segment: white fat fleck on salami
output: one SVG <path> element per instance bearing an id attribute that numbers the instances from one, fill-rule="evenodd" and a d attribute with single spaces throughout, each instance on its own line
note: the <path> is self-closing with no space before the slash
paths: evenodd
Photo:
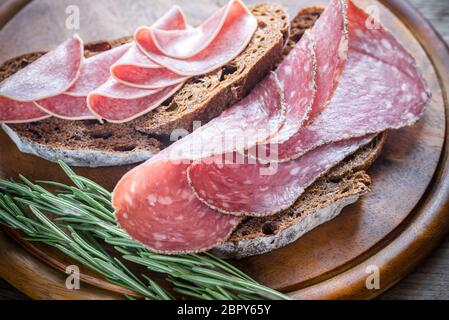
<path id="1" fill-rule="evenodd" d="M 40 58 L 5 80 L 0 85 L 0 97 L 8 98 L 12 100 L 23 102 L 30 102 L 55 96 L 64 92 L 72 86 L 79 77 L 83 58 L 83 42 L 78 36 L 74 36 Z"/>
<path id="2" fill-rule="evenodd" d="M 186 58 L 174 58 L 164 54 L 158 47 L 154 40 L 154 34 L 151 28 L 143 27 L 139 28 L 135 34 L 135 41 L 143 51 L 150 59 L 172 71 L 180 75 L 189 76 L 193 76 L 207 73 L 216 69 L 222 66 L 230 61 L 240 54 L 247 46 L 256 30 L 258 25 L 257 20 L 240 0 L 231 0 L 230 7 L 225 21 L 219 32 L 207 46 L 193 56 Z M 181 40 L 177 37 L 176 40 Z"/>

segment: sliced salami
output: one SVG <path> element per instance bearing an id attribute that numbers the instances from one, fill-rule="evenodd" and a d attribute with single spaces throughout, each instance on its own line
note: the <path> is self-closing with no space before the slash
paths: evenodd
<path id="1" fill-rule="evenodd" d="M 134 43 L 125 55 L 111 67 L 111 74 L 117 81 L 129 86 L 146 89 L 157 89 L 174 85 L 185 81 L 189 78 L 179 75 L 154 62 L 144 54 Z M 153 24 L 152 28 L 159 30 L 184 30 L 188 28 L 185 17 L 182 11 L 178 6 L 174 6 L 161 18 Z"/>
<path id="2" fill-rule="evenodd" d="M 95 55 L 87 59 L 85 59 L 81 69 L 80 77 L 70 89 L 65 92 L 66 94 L 74 96 L 85 97 L 108 80 L 110 76 L 110 67 L 130 49 L 131 44 L 126 44 L 121 46 L 120 46 Z"/>
<path id="3" fill-rule="evenodd" d="M 280 82 L 286 106 L 286 120 L 281 129 L 270 141 L 282 142 L 287 140 L 295 134 L 303 125 L 308 118 L 314 102 L 317 89 L 316 81 L 317 71 L 317 62 L 315 52 L 315 42 L 312 34 L 306 32 L 301 40 L 276 70 L 276 74 Z"/>
<path id="4" fill-rule="evenodd" d="M 239 0 L 230 0 L 228 5 L 220 9 L 199 26 L 195 28 L 188 28 L 181 30 L 163 30 L 156 27 L 150 28 L 152 40 L 151 39 L 162 54 L 172 58 L 183 59 L 191 58 L 205 49 L 212 43 L 221 31 L 224 25 L 233 23 L 233 21 L 229 21 L 227 20 L 235 19 L 233 11 L 237 10 L 239 13 L 237 6 L 241 7 L 244 6 Z"/>
<path id="5" fill-rule="evenodd" d="M 227 239 L 240 222 L 240 218 L 228 215 L 224 215 L 211 209 L 202 203 L 196 198 L 187 182 L 186 173 L 188 165 L 176 164 L 170 161 L 161 161 L 154 158 L 143 165 L 131 171 L 124 176 L 115 188 L 112 201 L 116 212 L 116 218 L 121 227 L 134 239 L 140 242 L 155 252 L 166 254 L 178 254 L 205 251 L 221 243 Z"/>
<path id="6" fill-rule="evenodd" d="M 297 160 L 283 163 L 264 163 L 260 161 L 254 163 L 247 157 L 245 163 L 226 163 L 220 156 L 213 159 L 205 159 L 201 162 L 193 164 L 188 168 L 188 179 L 199 200 L 216 210 L 226 214 L 230 214 L 238 216 L 266 216 L 278 213 L 291 207 L 305 190 L 309 186 L 345 158 L 372 140 L 373 136 L 354 139 L 326 145 L 309 152 Z"/>
<path id="7" fill-rule="evenodd" d="M 111 95 L 112 90 L 103 94 L 98 91 L 89 95 L 87 99 L 88 106 L 90 110 L 97 118 L 106 120 L 113 123 L 122 123 L 130 121 L 139 117 L 147 113 L 161 105 L 163 102 L 174 94 L 181 88 L 183 84 L 181 84 L 154 91 L 156 90 L 147 90 L 146 94 L 139 97 L 135 97 L 131 98 L 125 94 L 123 90 L 117 90 L 115 96 Z M 130 91 L 130 89 L 137 90 L 137 89 L 129 87 L 125 90 Z M 116 84 L 111 87 L 120 86 L 124 86 L 120 84 Z M 121 97 L 117 97 L 120 95 L 124 95 Z"/>
<path id="8" fill-rule="evenodd" d="M 285 122 L 286 110 L 281 87 L 276 75 L 273 73 L 257 85 L 253 91 L 245 98 L 240 102 L 225 111 L 220 116 L 173 145 L 169 150 L 171 159 L 182 159 L 197 160 L 212 155 L 235 151 L 243 151 L 260 143 L 264 143 L 279 132 Z"/>
<path id="9" fill-rule="evenodd" d="M 55 97 L 45 99 L 35 102 L 35 105 L 47 114 L 63 119 L 68 120 L 82 120 L 95 119 L 95 117 L 90 111 L 88 107 L 86 97 L 84 96 L 73 96 L 65 94 L 62 94 Z"/>
<path id="10" fill-rule="evenodd" d="M 347 11 L 346 0 L 331 0 L 327 8 L 317 21 L 311 30 L 312 35 L 315 40 L 316 46 L 315 50 L 317 62 L 317 78 L 316 82 L 318 88 L 313 105 L 306 123 L 310 123 L 326 106 L 326 104 L 332 96 L 338 84 L 346 62 L 348 54 L 348 15 Z"/>
<path id="11" fill-rule="evenodd" d="M 193 76 L 207 73 L 216 69 L 222 66 L 236 57 L 246 48 L 257 28 L 257 19 L 253 16 L 245 5 L 239 1 L 233 1 L 232 5 L 228 12 L 228 16 L 218 35 L 215 38 L 207 47 L 195 55 L 185 59 L 179 59 L 170 57 L 161 52 L 154 42 L 151 28 L 143 27 L 139 28 L 135 34 L 135 40 L 138 45 L 149 58 L 155 62 L 180 75 L 189 76 Z"/>
<path id="12" fill-rule="evenodd" d="M 425 83 L 417 69 L 415 60 L 387 31 L 380 26 L 377 30 L 367 28 L 365 22 L 368 18 L 367 14 L 348 0 L 349 28 L 349 54 L 344 73 L 334 94 L 328 105 L 320 115 L 309 126 L 302 129 L 288 141 L 278 145 L 279 155 L 281 161 L 298 158 L 310 150 L 327 143 L 363 136 L 372 133 L 378 133 L 388 129 L 396 129 L 414 124 L 422 114 L 430 96 Z M 366 54 L 363 48 L 380 48 L 384 40 L 390 43 L 390 51 L 384 45 L 382 50 L 374 51 Z M 388 63 L 384 58 L 387 50 L 390 57 Z M 380 32 L 385 36 L 379 37 Z"/>
<path id="13" fill-rule="evenodd" d="M 111 74 L 117 81 L 129 86 L 138 88 L 149 89 L 156 89 L 174 85 L 186 81 L 189 77 L 181 76 L 155 63 L 145 55 L 141 51 L 134 43 L 129 51 L 115 64 L 111 68 Z"/>
<path id="14" fill-rule="evenodd" d="M 0 123 L 8 123 L 12 124 L 17 123 L 24 123 L 42 120 L 50 117 L 50 115 L 40 109 L 32 102 L 20 102 L 6 98 L 0 96 Z"/>
<path id="15" fill-rule="evenodd" d="M 79 78 L 71 88 L 66 92 L 57 96 L 41 100 L 35 102 L 38 107 L 44 111 L 56 117 L 68 120 L 78 120 L 95 119 L 95 117 L 90 111 L 87 104 L 87 95 L 107 81 L 110 76 L 110 67 L 124 54 L 130 49 L 129 43 L 101 53 L 84 60 Z"/>
<path id="16" fill-rule="evenodd" d="M 24 102 L 30 102 L 58 95 L 66 91 L 75 83 L 79 76 L 81 67 L 84 57 L 83 46 L 83 42 L 78 36 L 74 36 L 26 67 L 22 69 L 4 81 L 0 85 L 0 97 L 8 98 L 12 100 Z"/>

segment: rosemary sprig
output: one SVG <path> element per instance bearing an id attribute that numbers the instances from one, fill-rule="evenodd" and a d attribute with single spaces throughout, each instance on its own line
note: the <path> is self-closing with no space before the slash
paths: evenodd
<path id="1" fill-rule="evenodd" d="M 64 163 L 60 161 L 60 165 L 75 186 L 71 186 L 51 181 L 41 181 L 34 183 L 20 175 L 21 183 L 7 180 L 0 180 L 0 221 L 7 226 L 22 231 L 33 241 L 39 241 L 57 248 L 84 265 L 98 272 L 111 282 L 134 291 L 149 299 L 171 299 L 170 295 L 155 282 L 143 274 L 142 278 L 149 284 L 145 285 L 139 277 L 131 273 L 120 260 L 106 253 L 95 238 L 113 246 L 122 259 L 145 267 L 154 272 L 166 274 L 175 292 L 182 295 L 200 299 L 219 299 L 223 300 L 244 299 L 289 299 L 288 297 L 272 289 L 259 284 L 232 265 L 208 253 L 171 256 L 156 254 L 133 240 L 115 224 L 114 211 L 112 205 L 110 192 L 91 180 L 77 175 Z M 53 193 L 47 190 L 43 185 L 55 187 L 61 190 Z M 50 220 L 44 213 L 52 214 L 56 217 Z"/>

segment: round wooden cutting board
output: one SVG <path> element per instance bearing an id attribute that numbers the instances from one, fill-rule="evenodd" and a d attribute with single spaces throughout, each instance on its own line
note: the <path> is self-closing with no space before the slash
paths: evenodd
<path id="1" fill-rule="evenodd" d="M 379 10 L 379 19 L 415 56 L 432 92 L 432 98 L 423 118 L 417 125 L 390 133 L 382 155 L 368 172 L 374 181 L 372 191 L 355 204 L 345 209 L 339 217 L 319 227 L 289 246 L 267 254 L 233 262 L 240 268 L 262 283 L 287 293 L 298 299 L 311 299 L 372 298 L 382 293 L 400 280 L 428 255 L 449 231 L 449 165 L 446 128 L 449 86 L 449 51 L 445 44 L 423 17 L 402 0 L 381 1 L 373 0 L 360 0 L 356 3 L 368 10 Z M 192 24 L 201 21 L 227 0 L 173 1 L 134 0 L 102 0 L 96 1 L 78 0 L 42 0 L 32 2 L 12 18 L 0 32 L 0 43 L 7 44 L 0 47 L 0 62 L 21 54 L 49 48 L 62 41 L 73 32 L 65 28 L 66 7 L 74 3 L 79 6 L 81 15 L 81 29 L 77 32 L 87 41 L 115 38 L 131 34 L 139 25 L 149 24 L 175 3 L 183 7 Z M 94 274 L 84 270 L 82 290 L 74 292 L 65 289 L 65 275 L 62 271 L 71 261 L 53 250 L 21 241 L 19 236 L 12 234 L 13 240 L 0 231 L 0 275 L 32 298 L 101 299 L 120 299 L 123 289 L 108 284 Z M 4 133 L 0 133 L 0 178 L 15 177 L 19 172 L 31 179 L 65 180 L 57 165 L 38 158 L 20 153 Z M 76 171 L 112 189 L 116 182 L 131 166 L 123 167 L 92 169 L 81 168 Z M 300 7 L 327 3 L 325 1 L 282 1 L 292 16 Z M 366 280 L 374 266 L 380 269 L 380 289 L 366 289 Z M 12 15 L 10 10 L 0 13 L 0 25 Z M 10 1 L 18 8 L 28 1 Z M 250 4 L 258 1 L 246 1 Z"/>

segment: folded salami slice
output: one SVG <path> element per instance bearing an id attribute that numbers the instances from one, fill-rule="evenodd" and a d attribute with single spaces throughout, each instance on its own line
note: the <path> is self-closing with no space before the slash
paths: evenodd
<path id="1" fill-rule="evenodd" d="M 139 28 L 135 34 L 135 40 L 138 45 L 149 58 L 155 62 L 180 75 L 189 76 L 193 76 L 207 73 L 216 69 L 222 66 L 236 57 L 246 48 L 257 28 L 257 19 L 253 16 L 245 5 L 239 1 L 233 1 L 231 7 L 229 8 L 226 20 L 219 32 L 212 42 L 205 48 L 193 56 L 185 59 L 179 59 L 170 57 L 161 52 L 153 40 L 153 33 L 151 28 L 143 27 Z"/>
<path id="2" fill-rule="evenodd" d="M 113 123 L 122 123 L 130 121 L 139 117 L 147 113 L 156 108 L 180 89 L 183 84 L 168 87 L 161 90 L 146 90 L 127 87 L 118 83 L 112 83 L 112 79 L 108 87 L 103 86 L 88 96 L 87 101 L 89 109 L 97 118 L 106 120 Z"/>
<path id="3" fill-rule="evenodd" d="M 349 30 L 349 54 L 345 69 L 334 95 L 325 109 L 309 126 L 302 129 L 292 138 L 278 146 L 280 161 L 297 158 L 309 151 L 324 144 L 354 137 L 364 136 L 371 133 L 378 133 L 388 129 L 396 129 L 414 124 L 422 114 L 430 96 L 425 83 L 417 69 L 415 60 L 380 24 L 377 29 L 369 29 L 364 22 L 368 20 L 368 15 L 348 0 Z M 369 47 L 370 53 L 366 53 Z"/>
<path id="4" fill-rule="evenodd" d="M 228 215 L 224 215 L 211 209 L 202 203 L 196 198 L 187 182 L 186 175 L 188 164 L 183 165 L 174 163 L 170 161 L 160 161 L 155 158 L 127 173 L 120 181 L 114 190 L 112 202 L 116 212 L 116 217 L 119 224 L 129 235 L 155 252 L 166 254 L 178 254 L 205 251 L 221 243 L 227 239 L 240 222 L 240 218 Z"/>
<path id="5" fill-rule="evenodd" d="M 134 43 L 129 51 L 115 64 L 111 68 L 111 74 L 116 80 L 128 86 L 146 89 L 157 89 L 177 84 L 186 81 L 188 77 L 179 75 L 155 63 L 145 55 L 141 51 Z"/>
<path id="6" fill-rule="evenodd" d="M 286 119 L 284 124 L 277 134 L 269 140 L 280 143 L 289 139 L 301 128 L 311 113 L 317 89 L 316 81 L 317 71 L 317 62 L 315 52 L 315 42 L 311 33 L 306 32 L 301 40 L 281 64 L 276 71 L 281 87 L 286 107 Z"/>
<path id="7" fill-rule="evenodd" d="M 228 5 L 222 8 L 211 16 L 202 24 L 195 28 L 187 28 L 183 30 L 162 30 L 154 27 L 150 29 L 152 40 L 161 53 L 169 57 L 181 59 L 191 58 L 208 47 L 221 31 L 226 22 L 231 23 L 234 21 L 227 22 L 230 19 L 234 19 L 233 12 L 236 6 L 245 6 L 238 0 L 230 0 Z"/>
<path id="8" fill-rule="evenodd" d="M 259 143 L 264 143 L 272 137 L 276 135 L 283 126 L 286 120 L 286 108 L 280 84 L 275 73 L 273 73 L 258 84 L 248 96 L 238 103 L 225 111 L 221 115 L 178 142 L 171 146 L 168 150 L 172 159 L 182 159 L 197 160 L 212 155 L 235 151 L 242 151 L 251 148 Z"/>
<path id="9" fill-rule="evenodd" d="M 129 86 L 146 89 L 156 89 L 166 87 L 184 82 L 189 78 L 177 74 L 154 62 L 144 54 L 134 43 L 128 52 L 118 61 L 111 67 L 111 74 L 117 81 Z M 184 30 L 188 28 L 185 17 L 182 11 L 178 6 L 174 6 L 162 17 L 152 25 L 152 28 L 158 30 Z"/>
<path id="10" fill-rule="evenodd" d="M 36 106 L 33 102 L 20 102 L 6 98 L 0 96 L 0 123 L 8 123 L 12 124 L 17 123 L 24 123 L 42 120 L 50 117 L 50 115 L 38 108 Z"/>
<path id="11" fill-rule="evenodd" d="M 226 214 L 230 214 L 238 216 L 266 216 L 275 214 L 287 209 L 293 205 L 304 191 L 315 181 L 348 156 L 370 142 L 375 136 L 362 137 L 364 138 L 353 139 L 326 145 L 309 152 L 297 160 L 281 163 L 264 163 L 260 161 L 253 162 L 247 157 L 244 163 L 227 163 L 219 156 L 214 159 L 205 159 L 201 162 L 195 163 L 188 168 L 188 179 L 199 200 L 216 210 Z"/>
<path id="12" fill-rule="evenodd" d="M 38 107 L 44 111 L 56 117 L 68 120 L 78 120 L 95 119 L 95 117 L 88 108 L 87 101 L 87 95 L 106 82 L 110 76 L 110 67 L 124 54 L 129 50 L 130 46 L 128 43 L 119 47 L 103 52 L 84 60 L 79 78 L 71 88 L 66 92 L 57 96 L 41 100 L 35 102 Z"/>
<path id="13" fill-rule="evenodd" d="M 91 112 L 88 107 L 87 102 L 87 96 L 73 96 L 65 94 L 62 94 L 57 96 L 37 101 L 34 104 L 45 113 L 62 119 L 69 120 L 83 120 L 94 119 L 96 118 Z"/>
<path id="14" fill-rule="evenodd" d="M 12 100 L 24 102 L 30 102 L 58 95 L 69 89 L 79 77 L 82 63 L 84 58 L 83 43 L 79 37 L 75 35 L 56 48 L 29 65 L 8 78 L 0 84 L 0 97 L 8 98 Z"/>

